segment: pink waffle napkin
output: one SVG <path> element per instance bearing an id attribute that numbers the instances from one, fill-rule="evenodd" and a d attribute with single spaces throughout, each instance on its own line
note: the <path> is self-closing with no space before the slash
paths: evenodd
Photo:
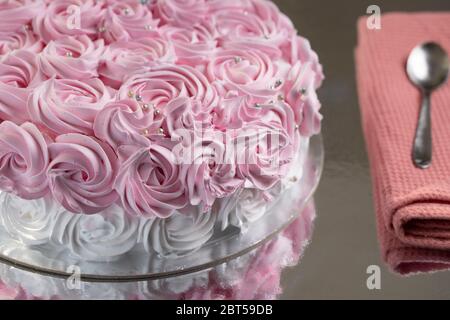
<path id="1" fill-rule="evenodd" d="M 363 127 L 370 161 L 374 189 L 379 238 L 384 259 L 396 271 L 402 274 L 433 271 L 450 268 L 450 85 L 447 84 L 433 94 L 432 105 L 433 162 L 429 169 L 421 170 L 414 167 L 411 158 L 411 149 L 417 122 L 421 97 L 419 90 L 412 85 L 408 79 L 405 70 L 406 59 L 413 48 L 422 42 L 436 41 L 450 53 L 450 13 L 419 13 L 414 14 L 392 13 L 381 16 L 382 30 L 368 30 L 365 17 L 360 19 L 358 25 L 358 46 L 356 50 L 357 79 Z"/>

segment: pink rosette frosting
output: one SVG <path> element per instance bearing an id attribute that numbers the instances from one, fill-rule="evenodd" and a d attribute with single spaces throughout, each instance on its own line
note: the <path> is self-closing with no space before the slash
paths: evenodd
<path id="1" fill-rule="evenodd" d="M 173 63 L 176 59 L 175 53 L 171 43 L 159 37 L 153 37 L 127 41 L 121 41 L 111 44 L 106 51 L 99 69 L 99 73 L 103 81 L 107 84 L 117 89 L 120 87 L 126 77 L 149 66 L 161 63 Z"/>
<path id="2" fill-rule="evenodd" d="M 280 48 L 290 35 L 295 34 L 295 30 L 292 24 L 288 18 L 280 12 L 278 8 L 270 1 L 250 0 L 252 1 L 244 1 L 242 6 L 235 6 L 229 5 L 229 8 L 225 10 L 219 6 L 212 6 L 212 18 L 215 22 L 219 33 L 221 46 L 226 49 L 239 49 L 252 51 L 256 49 L 261 51 L 272 58 L 278 58 L 282 55 Z"/>
<path id="3" fill-rule="evenodd" d="M 94 124 L 94 130 L 95 136 L 104 141 L 116 149 L 123 145 L 145 145 L 149 141 L 143 134 L 147 131 L 156 133 L 161 121 L 155 121 L 154 116 L 154 112 L 146 107 L 133 100 L 129 99 L 110 103 L 102 110 L 97 115 Z"/>
<path id="4" fill-rule="evenodd" d="M 297 62 L 292 68 L 289 73 L 284 89 L 286 93 L 286 100 L 292 108 L 295 116 L 295 121 L 299 126 L 300 133 L 305 136 L 310 136 L 320 132 L 322 116 L 319 111 L 321 106 L 320 102 L 317 96 L 316 89 L 321 83 L 323 76 L 314 69 L 314 63 L 303 63 Z"/>
<path id="5" fill-rule="evenodd" d="M 208 5 L 210 14 L 211 13 L 215 13 L 220 11 L 235 10 L 245 10 L 249 8 L 250 4 L 250 0 L 229 0 L 225 1 L 221 0 L 208 0 Z"/>
<path id="6" fill-rule="evenodd" d="M 26 25 L 37 15 L 41 12 L 45 12 L 45 2 L 41 0 L 7 0 L 0 2 L 0 32 L 8 32 L 15 31 L 22 27 Z"/>
<path id="7" fill-rule="evenodd" d="M 156 17 L 160 18 L 163 23 L 181 27 L 190 27 L 195 25 L 199 23 L 204 20 L 207 16 L 208 12 L 208 6 L 206 0 L 156 0 L 155 7 Z"/>
<path id="8" fill-rule="evenodd" d="M 243 185 L 244 181 L 239 175 L 238 177 L 234 159 L 227 159 L 227 153 L 226 146 L 221 140 L 221 134 L 210 137 L 203 137 L 194 141 L 193 153 L 189 162 L 182 165 L 183 169 L 182 176 L 186 176 L 185 181 L 191 205 L 202 205 L 205 210 L 209 209 L 217 198 L 222 198 L 235 193 L 237 189 Z"/>
<path id="9" fill-rule="evenodd" d="M 200 129 L 200 124 L 195 118 L 192 109 L 192 103 L 190 99 L 186 97 L 179 97 L 169 102 L 165 107 L 165 116 L 162 122 L 162 127 L 166 135 L 172 138 L 175 141 L 180 139 L 178 138 L 188 137 L 190 143 L 193 138 L 193 136 L 195 129 Z"/>
<path id="10" fill-rule="evenodd" d="M 242 50 L 218 50 L 215 55 L 211 57 L 206 71 L 208 78 L 211 82 L 218 81 L 228 90 L 233 90 L 237 91 L 243 95 L 250 95 L 257 99 L 265 98 L 266 99 L 274 97 L 277 91 L 272 87 L 277 80 L 277 67 L 266 54 L 257 50 L 246 51 Z"/>
<path id="11" fill-rule="evenodd" d="M 87 79 L 98 76 L 97 70 L 99 63 L 104 51 L 104 43 L 102 39 L 93 42 L 89 37 L 85 35 L 75 37 L 66 37 L 51 41 L 47 45 L 40 55 L 40 64 L 42 72 L 49 77 L 55 76 L 60 78 L 77 79 L 75 80 Z"/>
<path id="12" fill-rule="evenodd" d="M 324 77 L 318 58 L 307 40 L 299 36 L 290 20 L 269 0 L 0 0 L 0 124 L 0 142 L 8 152 L 0 153 L 0 187 L 24 197 L 34 198 L 48 191 L 71 212 L 94 214 L 117 202 L 131 215 L 166 218 L 176 211 L 185 214 L 192 205 L 208 211 L 216 199 L 231 196 L 241 188 L 270 189 L 286 175 L 287 168 L 298 152 L 301 136 L 310 136 L 320 131 L 320 104 L 316 92 Z"/>
<path id="13" fill-rule="evenodd" d="M 97 25 L 103 14 L 102 2 L 95 0 L 53 0 L 48 2 L 48 7 L 44 10 L 40 10 L 36 12 L 35 17 L 32 22 L 34 32 L 43 39 L 46 43 L 67 36 L 72 36 L 83 35 L 96 36 L 97 32 Z"/>
<path id="14" fill-rule="evenodd" d="M 94 78 L 82 81 L 67 79 L 56 79 L 52 78 L 44 82 L 39 87 L 35 88 L 28 101 L 28 112 L 35 123 L 44 127 L 56 135 L 66 133 L 81 133 L 93 135 L 93 124 L 97 114 L 112 98 L 108 88 L 98 79 Z"/>
<path id="15" fill-rule="evenodd" d="M 294 34 L 285 44 L 282 49 L 283 51 L 283 56 L 291 65 L 293 68 L 299 61 L 303 64 L 308 64 L 308 67 L 311 68 L 314 73 L 312 79 L 314 79 L 314 90 L 320 87 L 324 78 L 322 66 L 319 62 L 318 54 L 312 50 L 310 43 L 307 39 Z"/>
<path id="16" fill-rule="evenodd" d="M 168 149 L 160 145 L 153 144 L 146 147 L 137 149 L 133 148 L 123 147 L 122 153 L 125 160 L 121 166 L 115 182 L 115 187 L 121 199 L 122 206 L 129 214 L 150 217 L 154 216 L 162 218 L 166 218 L 172 215 L 174 211 L 185 207 L 188 202 L 185 186 L 181 179 L 179 165 L 177 165 L 173 153 Z"/>
<path id="17" fill-rule="evenodd" d="M 233 142 L 235 151 L 238 175 L 247 180 L 251 184 L 246 186 L 253 187 L 262 190 L 268 190 L 274 186 L 286 173 L 287 168 L 294 158 L 295 152 L 295 145 L 291 138 L 285 130 L 284 130 L 262 122 L 250 124 L 239 130 L 237 135 Z"/>
<path id="18" fill-rule="evenodd" d="M 166 105 L 172 100 L 178 97 L 189 97 L 193 103 L 193 112 L 197 114 L 211 110 L 219 102 L 219 97 L 216 89 L 200 71 L 188 66 L 182 66 L 170 64 L 164 65 L 156 66 L 137 74 L 133 75 L 123 84 L 118 93 L 119 99 L 124 99 L 132 95 L 151 105 L 163 114 L 166 114 L 164 110 Z"/>
<path id="19" fill-rule="evenodd" d="M 57 137 L 54 143 L 50 144 L 49 151 L 51 161 L 48 167 L 47 175 L 49 180 L 49 186 L 54 198 L 68 210 L 75 213 L 93 214 L 101 211 L 107 208 L 117 200 L 118 196 L 116 192 L 113 188 L 113 183 L 117 170 L 118 163 L 117 158 L 111 147 L 93 138 L 80 134 L 66 134 Z"/>
<path id="20" fill-rule="evenodd" d="M 27 122 L 19 126 L 9 121 L 5 121 L 0 124 L 0 189 L 4 191 L 11 192 L 25 199 L 36 199 L 45 195 L 48 191 L 48 186 L 46 172 L 49 160 L 47 141 L 37 128 L 36 126 L 31 123 Z"/>
<path id="21" fill-rule="evenodd" d="M 202 129 L 204 128 L 206 132 L 210 132 L 207 123 L 208 119 L 196 118 L 192 108 L 192 101 L 187 97 L 178 97 L 168 103 L 165 107 L 165 115 L 162 121 L 160 129 L 163 131 L 163 139 L 159 139 L 160 142 L 170 146 L 178 164 L 192 164 L 194 160 L 195 145 L 198 139 L 202 137 Z M 155 137 L 151 137 L 155 141 Z"/>
<path id="22" fill-rule="evenodd" d="M 237 97 L 230 96 L 224 100 L 220 106 L 214 109 L 214 116 L 212 122 L 215 129 L 222 131 L 244 128 L 249 124 L 255 123 L 263 125 L 265 124 L 278 129 L 283 130 L 292 141 L 296 141 L 297 137 L 296 132 L 297 125 L 295 121 L 295 116 L 293 108 L 287 102 L 282 100 L 270 101 L 267 103 L 254 103 L 252 98 L 239 96 Z M 240 130 L 234 130 L 233 133 L 237 134 Z"/>
<path id="23" fill-rule="evenodd" d="M 43 47 L 43 43 L 36 37 L 32 31 L 22 28 L 15 32 L 0 32 L 0 56 L 3 56 L 16 50 L 26 50 L 34 53 L 38 53 L 42 51 Z"/>
<path id="24" fill-rule="evenodd" d="M 185 64 L 193 66 L 206 63 L 217 47 L 216 31 L 212 23 L 204 23 L 202 24 L 198 24 L 189 28 L 181 27 L 177 27 L 170 25 L 162 26 L 159 31 L 162 35 L 168 41 L 174 45 L 178 64 Z"/>
<path id="25" fill-rule="evenodd" d="M 252 187 L 262 190 L 269 190 L 284 175 L 288 165 L 294 157 L 298 149 L 298 132 L 292 107 L 283 101 L 278 101 L 262 104 L 247 103 L 249 99 L 241 97 L 237 99 L 230 99 L 225 107 L 229 109 L 229 113 L 217 113 L 213 123 L 219 129 L 225 131 L 236 123 L 236 129 L 232 131 L 232 140 L 230 144 L 234 147 L 235 160 L 238 170 L 238 175 L 250 182 Z"/>
<path id="26" fill-rule="evenodd" d="M 18 124 L 22 123 L 30 118 L 26 111 L 26 107 L 27 101 L 35 85 L 42 80 L 38 67 L 37 55 L 29 51 L 23 50 L 19 50 L 8 55 L 0 64 L 0 118 L 4 120 L 10 120 Z"/>
<path id="27" fill-rule="evenodd" d="M 225 97 L 222 101 L 221 104 L 214 108 L 212 114 L 212 124 L 214 129 L 219 130 L 225 132 L 232 129 L 237 129 L 241 128 L 244 124 L 243 118 L 240 118 L 239 110 L 245 98 L 241 96 L 238 96 L 230 94 Z"/>
<path id="28" fill-rule="evenodd" d="M 113 0 L 109 0 L 104 17 L 99 24 L 99 29 L 101 32 L 101 36 L 109 43 L 117 41 L 127 41 L 127 40 L 143 38 L 152 36 L 159 22 L 159 21 L 152 17 L 152 13 L 148 7 L 135 0 L 123 0 L 119 1 Z"/>
<path id="29" fill-rule="evenodd" d="M 248 104 L 244 98 L 237 112 L 238 116 L 236 116 L 247 124 L 252 123 L 269 126 L 275 129 L 283 130 L 289 138 L 293 141 L 295 137 L 295 127 L 296 129 L 295 115 L 290 105 L 283 101 L 277 101 L 265 104 Z"/>

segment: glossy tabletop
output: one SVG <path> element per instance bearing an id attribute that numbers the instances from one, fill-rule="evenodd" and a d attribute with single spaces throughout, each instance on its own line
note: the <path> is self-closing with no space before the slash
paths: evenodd
<path id="1" fill-rule="evenodd" d="M 326 154 L 324 174 L 316 196 L 317 220 L 312 242 L 308 248 L 302 261 L 297 267 L 284 271 L 282 283 L 284 288 L 283 299 L 450 299 L 450 272 L 413 276 L 406 278 L 392 274 L 382 262 L 377 241 L 370 175 L 360 121 L 357 94 L 355 82 L 354 51 L 356 44 L 356 22 L 358 17 L 366 14 L 368 6 L 376 3 L 383 13 L 391 11 L 450 11 L 450 0 L 381 0 L 377 1 L 355 0 L 334 1 L 328 0 L 303 1 L 299 0 L 273 0 L 293 20 L 300 34 L 310 39 L 313 48 L 318 52 L 325 71 L 326 80 L 319 93 L 322 104 L 324 117 L 323 132 Z M 367 288 L 367 267 L 375 264 L 381 268 L 381 290 L 371 290 Z"/>

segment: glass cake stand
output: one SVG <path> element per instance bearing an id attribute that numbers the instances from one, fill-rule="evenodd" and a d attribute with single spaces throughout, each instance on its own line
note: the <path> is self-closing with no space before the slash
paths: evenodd
<path id="1" fill-rule="evenodd" d="M 214 237 L 197 251 L 187 256 L 176 258 L 166 258 L 156 255 L 143 254 L 142 251 L 129 252 L 118 260 L 111 262 L 87 262 L 70 255 L 65 251 L 60 251 L 47 247 L 32 247 L 26 246 L 13 239 L 5 232 L 0 232 L 0 262 L 22 270 L 49 276 L 61 278 L 71 278 L 75 272 L 81 281 L 92 282 L 129 282 L 153 280 L 179 276 L 202 271 L 237 258 L 255 249 L 270 240 L 294 221 L 303 210 L 311 199 L 317 187 L 322 173 L 324 154 L 322 138 L 320 135 L 311 138 L 308 155 L 304 165 L 302 178 L 280 198 L 262 218 L 251 224 L 245 233 L 241 233 L 239 228 L 229 227 L 225 231 L 216 232 Z"/>

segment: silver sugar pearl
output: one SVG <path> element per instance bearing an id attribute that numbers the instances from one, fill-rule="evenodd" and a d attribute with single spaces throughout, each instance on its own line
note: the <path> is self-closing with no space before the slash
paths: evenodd
<path id="1" fill-rule="evenodd" d="M 148 111 L 150 109 L 150 105 L 146 103 L 147 104 L 143 104 L 142 106 L 142 110 L 144 111 Z"/>
<path id="2" fill-rule="evenodd" d="M 234 62 L 236 63 L 240 63 L 242 60 L 242 58 L 238 56 L 234 57 Z"/>
<path id="3" fill-rule="evenodd" d="M 149 2 L 149 0 L 140 0 L 140 3 L 143 5 L 147 5 Z"/>
<path id="4" fill-rule="evenodd" d="M 66 53 L 66 57 L 73 57 L 73 53 L 69 51 L 67 52 Z"/>
<path id="5" fill-rule="evenodd" d="M 136 95 L 135 99 L 137 99 L 135 100 L 139 102 L 142 101 L 142 96 L 138 95 Z"/>
<path id="6" fill-rule="evenodd" d="M 130 9 L 129 8 L 125 8 L 123 11 L 123 12 L 125 15 L 129 15 L 130 13 Z"/>
<path id="7" fill-rule="evenodd" d="M 159 109 L 155 109 L 154 113 L 156 116 L 161 114 L 159 113 L 161 113 Z"/>
<path id="8" fill-rule="evenodd" d="M 277 80 L 274 85 L 275 89 L 276 88 L 280 87 L 283 83 L 282 80 Z"/>
<path id="9" fill-rule="evenodd" d="M 145 30 L 149 31 L 153 29 L 154 28 L 150 25 L 145 25 Z"/>
<path id="10" fill-rule="evenodd" d="M 106 32 L 106 28 L 107 27 L 102 26 L 98 27 L 98 31 L 99 33 L 103 33 Z"/>
<path id="11" fill-rule="evenodd" d="M 281 94 L 279 94 L 277 98 L 278 98 L 279 101 L 283 101 L 284 100 L 284 96 Z"/>
<path id="12" fill-rule="evenodd" d="M 131 98 L 133 98 L 134 94 L 133 91 L 129 91 L 128 93 L 128 97 Z"/>
<path id="13" fill-rule="evenodd" d="M 159 128 L 158 131 L 159 134 L 164 135 L 164 129 L 163 128 Z"/>
<path id="14" fill-rule="evenodd" d="M 144 129 L 143 131 L 143 135 L 148 136 L 149 134 L 149 130 L 148 129 Z"/>
<path id="15" fill-rule="evenodd" d="M 301 87 L 300 92 L 302 95 L 306 95 L 307 91 L 307 89 L 306 88 L 302 88 Z"/>

